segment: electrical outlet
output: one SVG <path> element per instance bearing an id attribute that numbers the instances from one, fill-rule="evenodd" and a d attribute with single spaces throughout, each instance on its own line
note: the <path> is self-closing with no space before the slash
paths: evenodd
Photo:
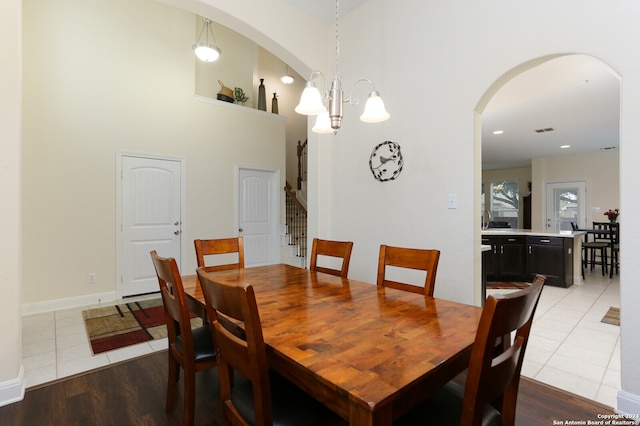
<path id="1" fill-rule="evenodd" d="M 96 283 L 96 273 L 89 273 L 88 276 L 88 283 Z"/>

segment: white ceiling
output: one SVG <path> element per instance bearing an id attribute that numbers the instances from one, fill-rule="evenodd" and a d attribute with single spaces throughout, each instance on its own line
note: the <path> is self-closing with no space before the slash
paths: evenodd
<path id="1" fill-rule="evenodd" d="M 592 57 L 581 55 L 569 55 L 554 59 L 516 76 L 501 88 L 489 102 L 482 116 L 482 155 L 483 169 L 495 169 L 530 165 L 531 158 L 589 152 L 619 147 L 620 87 L 619 79 L 602 63 Z M 504 130 L 502 135 L 493 135 L 494 130 Z M 554 131 L 536 132 L 537 129 L 550 129 Z M 563 144 L 571 147 L 563 149 Z"/>
<path id="2" fill-rule="evenodd" d="M 546 62 L 515 77 L 504 85 L 489 102 L 482 116 L 482 157 L 483 169 L 496 169 L 531 165 L 531 159 L 537 157 L 575 154 L 613 148 L 617 149 L 619 145 L 620 80 L 603 64 L 594 58 L 583 55 L 567 55 Z M 335 2 L 330 0 L 282 0 L 327 23 L 332 23 L 335 17 Z M 339 16 L 344 16 L 367 0 L 339 0 Z M 503 135 L 493 135 L 494 130 L 503 130 Z M 537 129 L 555 129 L 538 133 Z M 560 148 L 566 145 L 570 148 Z"/>

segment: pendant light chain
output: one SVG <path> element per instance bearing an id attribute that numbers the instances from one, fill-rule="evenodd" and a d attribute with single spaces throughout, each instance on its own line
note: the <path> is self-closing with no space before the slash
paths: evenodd
<path id="1" fill-rule="evenodd" d="M 339 0 L 336 0 L 335 19 L 335 77 L 333 78 L 339 79 L 339 61 L 340 49 L 339 44 L 338 27 L 339 13 L 338 15 L 339 7 Z"/>

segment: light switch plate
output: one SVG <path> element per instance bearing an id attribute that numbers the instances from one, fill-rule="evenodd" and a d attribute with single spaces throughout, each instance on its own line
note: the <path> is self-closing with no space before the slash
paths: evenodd
<path id="1" fill-rule="evenodd" d="M 448 209 L 456 209 L 457 207 L 457 195 L 455 194 L 449 194 L 448 197 Z"/>

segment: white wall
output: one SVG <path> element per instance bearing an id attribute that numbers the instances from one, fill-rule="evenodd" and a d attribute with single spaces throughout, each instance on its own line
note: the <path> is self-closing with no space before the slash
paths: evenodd
<path id="1" fill-rule="evenodd" d="M 280 169 L 284 187 L 285 151 L 285 117 L 219 101 L 194 96 L 196 59 L 192 51 L 196 21 L 191 13 L 151 0 L 61 0 L 52 3 L 44 0 L 24 0 L 24 49 L 23 220 L 23 260 L 22 303 L 37 311 L 41 303 L 72 298 L 87 301 L 115 291 L 116 285 L 116 151 L 123 151 L 186 158 L 186 216 L 183 220 L 183 270 L 194 270 L 196 263 L 191 241 L 197 238 L 236 236 L 234 164 L 262 166 Z M 96 272 L 97 284 L 87 284 L 88 272 Z"/>

